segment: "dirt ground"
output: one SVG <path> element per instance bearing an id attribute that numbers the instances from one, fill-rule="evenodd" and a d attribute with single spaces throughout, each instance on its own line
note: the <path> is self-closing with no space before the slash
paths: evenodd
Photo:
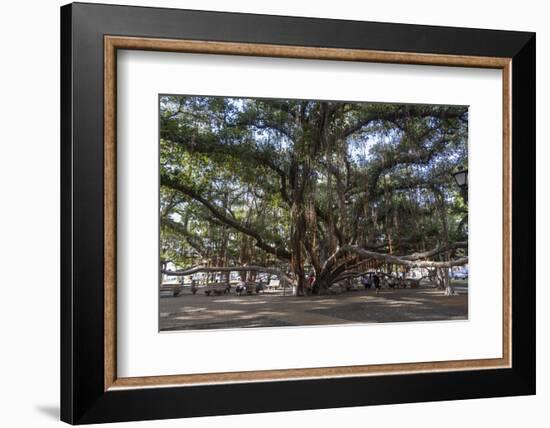
<path id="1" fill-rule="evenodd" d="M 194 296 L 187 290 L 177 297 L 169 295 L 161 295 L 159 303 L 160 307 L 160 331 L 236 328 L 326 325 L 352 323 L 375 323 L 454 320 L 466 320 L 468 316 L 468 295 L 467 284 L 456 286 L 459 296 L 444 296 L 443 291 L 432 288 L 408 289 L 384 289 L 378 294 L 373 290 L 350 291 L 339 295 L 299 297 L 284 295 L 282 291 L 262 292 L 258 294 L 237 296 L 234 292 L 218 296 L 207 296 L 200 290 Z"/>

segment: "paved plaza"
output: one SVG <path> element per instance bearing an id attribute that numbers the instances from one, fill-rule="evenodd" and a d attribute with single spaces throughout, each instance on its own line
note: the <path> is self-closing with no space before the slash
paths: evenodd
<path id="1" fill-rule="evenodd" d="M 207 296 L 200 290 L 194 296 L 187 290 L 177 297 L 169 295 L 160 295 L 160 331 L 264 327 L 305 326 L 310 325 L 329 325 L 351 323 L 375 323 L 456 320 L 466 320 L 468 316 L 468 296 L 467 285 L 457 285 L 456 290 L 460 293 L 456 296 L 445 296 L 442 291 L 431 287 L 425 287 L 417 289 L 384 289 L 378 294 L 373 290 L 350 291 L 339 295 L 299 297 L 286 295 L 280 290 L 239 296 L 233 292 L 219 296 Z"/>

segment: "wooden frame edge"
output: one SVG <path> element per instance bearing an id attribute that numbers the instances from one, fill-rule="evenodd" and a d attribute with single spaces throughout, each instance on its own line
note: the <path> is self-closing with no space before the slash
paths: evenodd
<path id="1" fill-rule="evenodd" d="M 431 372 L 510 368 L 512 359 L 511 280 L 511 118 L 511 83 L 512 75 L 511 58 L 432 54 L 279 45 L 112 36 L 106 35 L 104 41 L 104 241 L 104 390 L 177 386 L 191 386 L 209 384 L 296 380 L 300 379 L 354 377 Z M 503 354 L 502 358 L 431 362 L 295 369 L 178 375 L 117 378 L 116 349 L 116 57 L 117 49 L 161 51 L 209 54 L 216 54 L 349 61 L 487 68 L 502 69 L 503 73 Z"/>
<path id="2" fill-rule="evenodd" d="M 302 59 L 373 62 L 403 64 L 452 66 L 486 68 L 504 68 L 509 62 L 510 58 L 417 53 L 339 48 L 331 48 L 284 45 L 187 40 L 134 37 L 111 36 L 107 35 L 104 39 L 106 44 L 115 49 L 146 50 L 206 54 L 239 55 L 244 56 L 275 57 Z"/>
<path id="3" fill-rule="evenodd" d="M 104 174 L 104 389 L 107 390 L 115 382 L 117 370 L 116 355 L 116 250 L 116 195 L 117 191 L 116 130 L 116 49 L 114 45 L 105 40 L 104 47 Z"/>
<path id="4" fill-rule="evenodd" d="M 507 369 L 512 367 L 512 250 L 512 172 L 512 61 L 510 58 L 504 66 L 502 71 L 503 91 L 503 153 L 502 157 L 503 167 L 503 212 L 502 216 L 503 226 L 503 313 L 503 359 L 505 360 Z"/>
<path id="5" fill-rule="evenodd" d="M 136 377 L 119 378 L 108 388 L 111 390 L 139 388 L 144 387 L 150 388 L 176 386 L 192 386 L 229 383 L 243 383 L 269 381 L 289 381 L 307 379 L 340 378 L 349 377 L 360 377 L 380 375 L 397 375 L 417 373 L 457 371 L 464 371 L 474 369 L 495 369 L 507 367 L 503 358 L 496 359 L 472 360 L 464 360 L 436 362 L 390 364 L 331 367 L 303 369 L 288 369 L 253 371 L 218 373 Z"/>

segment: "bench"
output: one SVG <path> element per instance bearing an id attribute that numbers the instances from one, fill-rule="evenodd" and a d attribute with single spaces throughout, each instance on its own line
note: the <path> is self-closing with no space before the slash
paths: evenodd
<path id="1" fill-rule="evenodd" d="M 206 296 L 214 295 L 216 296 L 220 296 L 226 293 L 230 293 L 230 288 L 229 284 L 218 284 L 211 286 L 207 286 L 204 292 Z"/>
<path id="2" fill-rule="evenodd" d="M 166 283 L 160 285 L 160 292 L 168 292 L 172 293 L 173 297 L 176 297 L 180 295 L 183 289 L 183 285 L 176 283 L 170 283 L 166 284 Z"/>
<path id="3" fill-rule="evenodd" d="M 264 291 L 264 285 L 259 283 L 252 282 L 248 282 L 243 285 L 241 285 L 237 286 L 236 291 L 238 295 L 243 295 L 241 294 L 246 293 L 247 295 L 251 295 L 254 293 L 259 293 L 260 291 Z"/>
<path id="4" fill-rule="evenodd" d="M 278 280 L 270 280 L 268 284 L 266 286 L 267 289 L 276 289 L 280 288 L 281 285 L 280 280 L 276 279 Z"/>

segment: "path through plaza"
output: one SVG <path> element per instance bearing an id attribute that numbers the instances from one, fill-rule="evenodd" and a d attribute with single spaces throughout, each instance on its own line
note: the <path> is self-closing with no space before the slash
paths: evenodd
<path id="1" fill-rule="evenodd" d="M 373 289 L 348 292 L 340 295 L 303 297 L 283 296 L 281 291 L 239 296 L 234 293 L 217 296 L 207 296 L 200 291 L 194 296 L 187 291 L 177 297 L 167 296 L 160 296 L 160 329 L 164 331 L 230 328 L 271 327 L 317 325 L 328 325 L 350 323 L 371 323 L 452 320 L 466 320 L 468 316 L 468 303 L 467 286 L 458 286 L 459 296 L 444 296 L 442 291 L 431 288 L 411 289 L 384 289 L 377 295 Z"/>

